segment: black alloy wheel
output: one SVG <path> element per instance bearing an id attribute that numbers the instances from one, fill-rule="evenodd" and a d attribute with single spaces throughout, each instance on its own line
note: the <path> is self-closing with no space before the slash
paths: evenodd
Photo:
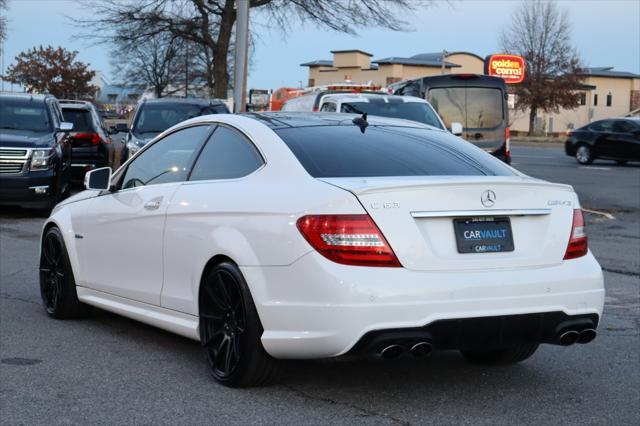
<path id="1" fill-rule="evenodd" d="M 215 279 L 204 290 L 205 311 L 200 313 L 202 339 L 202 343 L 206 351 L 212 368 L 216 377 L 227 378 L 234 372 L 240 360 L 240 346 L 246 323 L 243 298 L 237 282 L 228 270 L 218 269 L 214 275 Z"/>
<path id="2" fill-rule="evenodd" d="M 82 316 L 88 312 L 89 307 L 78 301 L 75 286 L 75 282 L 63 238 L 58 228 L 52 227 L 46 232 L 42 241 L 39 272 L 41 296 L 47 313 L 54 318 L 62 319 Z"/>
<path id="3" fill-rule="evenodd" d="M 268 355 L 264 349 L 260 340 L 263 329 L 248 287 L 239 269 L 233 263 L 223 262 L 208 271 L 205 276 L 199 298 L 199 321 L 200 339 L 208 361 L 211 373 L 216 381 L 226 386 L 239 387 L 262 385 L 269 384 L 278 374 L 278 362 Z"/>

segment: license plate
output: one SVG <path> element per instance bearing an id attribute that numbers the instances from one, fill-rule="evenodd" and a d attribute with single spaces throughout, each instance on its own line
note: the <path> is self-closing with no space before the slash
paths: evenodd
<path id="1" fill-rule="evenodd" d="M 509 252 L 514 250 L 514 246 L 510 220 L 508 217 L 481 217 L 477 218 L 456 219 L 453 221 L 458 253 L 482 253 Z"/>

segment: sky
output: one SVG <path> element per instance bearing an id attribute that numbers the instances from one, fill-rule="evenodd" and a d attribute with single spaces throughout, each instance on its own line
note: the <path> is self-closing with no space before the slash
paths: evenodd
<path id="1" fill-rule="evenodd" d="M 266 28 L 259 13 L 252 12 L 252 30 L 257 37 L 248 84 L 248 88 L 273 89 L 284 86 L 296 86 L 308 80 L 307 68 L 298 66 L 302 63 L 318 59 L 331 59 L 331 50 L 358 49 L 374 54 L 373 59 L 394 56 L 410 56 L 420 53 L 440 51 L 468 51 L 483 56 L 499 52 L 499 36 L 502 29 L 509 25 L 510 17 L 521 1 L 514 0 L 462 0 L 436 1 L 429 5 L 417 0 L 417 10 L 403 19 L 409 23 L 408 31 L 398 32 L 376 28 L 360 30 L 356 36 L 337 33 L 309 24 L 295 26 L 285 34 L 279 28 Z M 612 66 L 621 71 L 640 73 L 640 0 L 559 0 L 559 6 L 568 12 L 572 28 L 572 40 L 586 66 Z M 92 12 L 77 6 L 83 0 L 9 0 L 9 9 L 5 13 L 8 20 L 8 36 L 4 48 L 4 67 L 9 66 L 18 53 L 38 45 L 51 45 L 79 51 L 78 60 L 90 63 L 92 69 L 101 71 L 113 79 L 108 46 L 92 45 L 89 41 L 76 37 L 80 30 L 66 17 L 83 18 Z"/>

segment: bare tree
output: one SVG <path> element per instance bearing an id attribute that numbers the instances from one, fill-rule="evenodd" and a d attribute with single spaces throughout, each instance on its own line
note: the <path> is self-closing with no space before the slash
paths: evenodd
<path id="1" fill-rule="evenodd" d="M 200 53 L 207 62 L 207 83 L 212 95 L 226 99 L 229 86 L 229 56 L 236 17 L 236 1 L 250 1 L 250 6 L 266 13 L 271 23 L 286 31 L 293 22 L 309 22 L 332 30 L 354 34 L 358 28 L 376 26 L 399 30 L 404 28 L 404 22 L 397 18 L 398 11 L 406 12 L 414 8 L 417 3 L 410 0 L 246 0 L 147 0 L 143 2 L 136 0 L 95 0 L 89 4 L 95 19 L 74 22 L 86 28 L 107 28 L 113 30 L 113 34 L 90 33 L 85 35 L 101 41 L 111 42 L 116 36 L 133 41 L 161 34 L 168 34 L 199 46 L 203 49 Z"/>
<path id="2" fill-rule="evenodd" d="M 3 43 L 7 36 L 7 20 L 5 14 L 5 12 L 8 8 L 8 0 L 0 0 L 0 45 Z"/>
<path id="3" fill-rule="evenodd" d="M 574 108 L 578 106 L 581 77 L 580 59 L 576 50 L 571 43 L 571 26 L 566 12 L 560 10 L 555 2 L 538 0 L 524 0 L 513 16 L 511 26 L 501 34 L 501 46 L 506 52 L 522 55 L 526 61 L 526 69 L 525 80 L 514 88 L 516 96 L 516 108 L 523 110 L 529 109 L 529 135 L 533 135 L 535 128 L 535 121 L 539 110 L 547 112 L 558 112 L 560 108 Z"/>
<path id="4" fill-rule="evenodd" d="M 158 34 L 132 42 L 116 38 L 112 55 L 112 63 L 116 76 L 125 84 L 144 88 L 151 87 L 158 98 L 170 94 L 166 90 L 183 75 L 184 66 L 179 55 L 183 47 L 181 41 L 175 38 L 170 34 Z"/>

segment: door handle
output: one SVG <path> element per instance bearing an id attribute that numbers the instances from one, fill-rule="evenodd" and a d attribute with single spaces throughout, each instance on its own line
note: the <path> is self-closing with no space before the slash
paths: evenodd
<path id="1" fill-rule="evenodd" d="M 144 208 L 147 210 L 155 210 L 159 208 L 161 204 L 162 198 L 155 198 L 157 199 L 153 199 L 144 204 Z"/>

